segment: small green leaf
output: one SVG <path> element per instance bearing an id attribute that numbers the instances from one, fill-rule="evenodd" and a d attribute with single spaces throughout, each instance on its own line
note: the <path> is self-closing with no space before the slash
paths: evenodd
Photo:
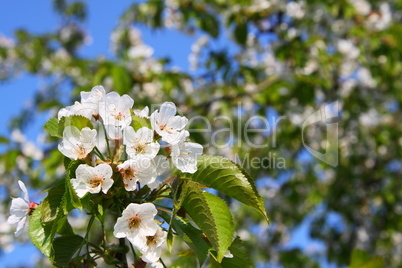
<path id="1" fill-rule="evenodd" d="M 134 114 L 133 110 L 131 109 L 132 122 L 131 124 L 135 131 L 143 127 L 151 128 L 150 122 L 149 119 L 140 117 Z"/>
<path id="2" fill-rule="evenodd" d="M 8 144 L 9 142 L 9 141 L 6 137 L 2 136 L 0 136 L 0 144 L 5 143 L 3 144 Z"/>
<path id="3" fill-rule="evenodd" d="M 245 22 L 240 22 L 235 26 L 234 33 L 236 40 L 236 41 L 242 45 L 245 45 L 247 40 L 248 30 L 247 23 Z"/>
<path id="4" fill-rule="evenodd" d="M 62 117 L 58 123 L 58 136 L 61 137 L 63 136 L 63 132 L 66 126 L 73 126 L 81 130 L 86 127 L 93 129 L 93 126 L 89 119 L 83 116 L 77 115 L 71 115 L 73 116 L 63 117 Z"/>
<path id="5" fill-rule="evenodd" d="M 52 257 L 52 240 L 55 234 L 53 230 L 53 223 L 46 225 L 42 224 L 42 218 L 41 220 L 42 210 L 42 205 L 39 205 L 34 211 L 30 217 L 28 232 L 29 237 L 33 244 L 48 258 Z"/>
<path id="6" fill-rule="evenodd" d="M 380 257 L 372 257 L 371 255 L 364 251 L 359 249 L 354 249 L 352 253 L 351 259 L 351 263 L 348 268 L 380 268 L 385 267 L 384 264 L 384 259 Z"/>
<path id="7" fill-rule="evenodd" d="M 114 66 L 112 69 L 111 74 L 112 78 L 112 82 L 114 90 L 120 94 L 128 93 L 129 89 L 131 89 L 132 85 L 132 79 L 130 75 L 126 69 L 120 66 Z"/>
<path id="8" fill-rule="evenodd" d="M 232 216 L 226 203 L 220 198 L 207 192 L 201 190 L 197 184 L 191 181 L 187 181 L 182 185 L 186 190 L 186 195 L 183 200 L 183 207 L 206 236 L 213 246 L 217 253 L 217 258 L 218 262 L 221 262 L 226 252 L 231 244 L 234 231 L 234 225 Z"/>
<path id="9" fill-rule="evenodd" d="M 54 264 L 58 267 L 64 267 L 68 266 L 72 258 L 76 252 L 80 247 L 84 239 L 84 238 L 78 235 L 65 235 L 67 236 L 63 236 L 55 238 L 53 242 L 54 254 Z"/>
<path id="10" fill-rule="evenodd" d="M 62 137 L 58 132 L 59 123 L 57 118 L 52 118 L 46 122 L 43 128 L 48 131 L 49 135 L 53 137 L 57 137 L 61 138 Z"/>
<path id="11" fill-rule="evenodd" d="M 259 211 L 265 218 L 269 222 L 265 209 L 264 203 L 257 190 L 254 181 L 249 174 L 240 167 L 228 159 L 217 156 L 204 155 L 199 158 L 197 163 L 198 169 L 194 174 L 181 174 L 181 177 L 188 178 L 194 181 L 217 190 L 224 194 L 237 200 Z"/>

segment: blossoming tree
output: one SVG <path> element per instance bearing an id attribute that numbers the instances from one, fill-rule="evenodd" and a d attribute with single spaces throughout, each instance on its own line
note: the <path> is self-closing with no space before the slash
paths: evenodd
<path id="1" fill-rule="evenodd" d="M 71 263 L 124 265 L 125 257 L 138 266 L 164 265 L 156 258 L 161 256 L 165 264 L 172 267 L 193 267 L 202 263 L 217 267 L 261 266 L 312 267 L 332 263 L 339 266 L 399 267 L 401 262 L 401 146 L 401 52 L 402 34 L 400 1 L 347 0 L 343 1 L 211 0 L 206 1 L 156 0 L 134 3 L 125 10 L 110 37 L 113 57 L 88 57 L 80 50 L 90 38 L 85 22 L 88 16 L 86 4 L 79 1 L 53 0 L 54 7 L 63 21 L 56 31 L 40 34 L 18 29 L 13 38 L 0 36 L 0 80 L 10 80 L 21 72 L 46 78 L 29 107 L 11 122 L 12 135 L 0 139 L 5 148 L 0 159 L 0 179 L 4 206 L 0 206 L 0 246 L 5 251 L 12 249 L 14 232 L 20 233 L 25 222 L 31 240 L 55 264 L 62 266 Z M 192 70 L 181 70 L 170 65 L 168 59 L 154 57 L 153 49 L 142 40 L 140 29 L 157 31 L 178 31 L 195 39 L 188 59 Z M 323 154 L 333 131 L 323 131 L 330 124 L 337 124 L 338 165 L 334 167 L 309 155 L 310 150 Z M 32 119 L 53 118 L 46 123 L 47 134 L 41 147 L 28 140 L 24 134 Z M 304 123 L 321 107 L 334 102 L 338 104 L 338 118 L 323 122 L 316 129 Z M 28 200 L 27 190 L 36 192 L 48 188 L 46 197 L 38 205 Z M 8 199 L 19 195 L 18 184 L 23 191 L 22 198 Z M 265 209 L 273 224 L 266 224 Z M 257 166 L 248 164 L 257 159 L 262 159 Z M 244 169 L 256 180 L 254 185 Z M 19 241 L 26 241 L 26 236 L 20 234 Z M 53 264 L 38 262 L 40 267 Z M 10 205 L 12 214 L 7 225 Z"/>

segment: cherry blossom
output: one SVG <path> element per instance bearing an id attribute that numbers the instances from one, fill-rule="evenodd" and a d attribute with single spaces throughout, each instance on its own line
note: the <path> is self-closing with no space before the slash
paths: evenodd
<path id="1" fill-rule="evenodd" d="M 96 115 L 95 116 L 99 114 L 99 103 L 104 101 L 105 95 L 105 89 L 101 86 L 96 86 L 89 92 L 85 92 L 83 91 L 80 93 L 81 97 L 81 102 L 83 106 L 92 112 L 92 115 Z"/>
<path id="2" fill-rule="evenodd" d="M 88 154 L 92 151 L 95 146 L 96 140 L 97 131 L 93 129 L 86 127 L 81 130 L 81 131 L 77 128 L 73 126 L 69 126 L 64 129 L 63 134 L 63 140 L 58 146 L 59 151 L 67 157 L 75 160 L 82 159 L 86 158 Z"/>
<path id="3" fill-rule="evenodd" d="M 84 164 L 80 164 L 76 170 L 76 178 L 70 180 L 78 196 L 82 198 L 88 192 L 93 194 L 101 191 L 106 194 L 114 182 L 111 178 L 113 174 L 112 168 L 107 164 L 101 164 L 95 167 L 92 167 Z"/>
<path id="4" fill-rule="evenodd" d="M 109 92 L 105 97 L 104 102 L 99 102 L 99 113 L 102 118 L 105 125 L 112 125 L 117 127 L 121 127 L 122 129 L 130 124 L 132 119 L 130 110 L 134 104 L 134 100 L 130 96 L 126 95 L 121 96 L 115 92 Z"/>
<path id="5" fill-rule="evenodd" d="M 154 133 L 151 129 L 144 127 L 141 128 L 136 131 L 134 131 L 133 127 L 129 126 L 125 128 L 124 137 L 124 143 L 126 146 L 126 152 L 131 158 L 140 155 L 150 158 L 154 158 L 157 154 L 160 148 L 159 143 L 153 141 L 154 137 Z"/>
<path id="6" fill-rule="evenodd" d="M 189 135 L 189 131 L 184 131 L 179 138 L 181 140 L 175 144 L 171 145 L 171 154 L 172 161 L 176 168 L 177 168 L 183 172 L 190 173 L 195 173 L 197 170 L 197 159 L 202 155 L 203 149 L 202 145 L 195 143 L 185 141 Z"/>
<path id="7" fill-rule="evenodd" d="M 23 197 L 15 198 L 12 199 L 11 207 L 10 208 L 10 212 L 11 214 L 7 222 L 10 224 L 17 224 L 16 232 L 13 234 L 17 237 L 21 235 L 27 221 L 28 217 L 33 209 L 37 207 L 37 204 L 29 201 L 29 198 L 27 190 L 25 184 L 21 181 L 19 179 L 18 183 L 23 193 Z"/>
<path id="8" fill-rule="evenodd" d="M 134 245 L 141 245 L 144 236 L 153 236 L 158 230 L 158 226 L 154 218 L 157 213 L 156 207 L 151 203 L 147 203 L 139 204 L 131 203 L 122 212 L 122 216 L 118 218 L 116 223 L 114 227 L 114 236 L 118 238 L 126 238 Z"/>
<path id="9" fill-rule="evenodd" d="M 93 110 L 89 107 L 77 101 L 72 105 L 61 109 L 60 109 L 58 113 L 58 117 L 59 121 L 62 117 L 66 117 L 74 115 L 78 115 L 83 116 L 89 119 L 91 119 L 92 118 Z"/>
<path id="10" fill-rule="evenodd" d="M 159 227 L 154 235 L 147 236 L 143 236 L 136 239 L 136 244 L 135 245 L 140 251 L 143 254 L 141 258 L 145 261 L 148 262 L 153 263 L 158 261 L 161 255 L 162 246 L 163 246 L 166 240 L 167 234 L 168 233 L 164 231 Z"/>
<path id="11" fill-rule="evenodd" d="M 178 142 L 181 132 L 184 128 L 188 121 L 187 117 L 176 116 L 176 107 L 174 103 L 170 102 L 166 102 L 161 105 L 160 109 L 152 113 L 150 117 L 151 125 L 153 129 L 161 136 L 163 140 L 167 142 L 172 144 Z"/>
<path id="12" fill-rule="evenodd" d="M 118 171 L 122 174 L 123 179 L 125 188 L 128 191 L 134 191 L 136 188 L 136 183 L 138 182 L 142 184 L 148 184 L 154 182 L 157 176 L 157 172 L 156 168 L 151 159 L 146 157 L 137 156 L 129 160 L 127 160 L 123 163 L 117 166 Z"/>

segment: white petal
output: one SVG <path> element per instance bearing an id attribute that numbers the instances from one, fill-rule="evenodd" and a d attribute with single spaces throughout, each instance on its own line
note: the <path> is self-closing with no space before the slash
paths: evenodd
<path id="1" fill-rule="evenodd" d="M 170 102 L 166 102 L 162 104 L 159 110 L 159 119 L 158 121 L 160 125 L 165 125 L 170 121 L 168 120 L 176 114 L 176 107 L 174 103 Z"/>
<path id="2" fill-rule="evenodd" d="M 78 183 L 74 188 L 78 196 L 81 198 L 83 197 L 89 192 L 87 187 L 85 183 Z"/>
<path id="3" fill-rule="evenodd" d="M 114 180 L 110 178 L 106 178 L 102 184 L 102 192 L 106 194 L 107 194 L 108 190 L 110 189 L 114 182 Z"/>
<path id="4" fill-rule="evenodd" d="M 28 214 L 29 210 L 29 203 L 23 199 L 21 198 L 13 198 L 12 201 L 10 209 L 10 212 L 11 214 L 17 216 L 15 217 L 21 218 Z"/>
<path id="5" fill-rule="evenodd" d="M 124 109 L 128 109 L 132 108 L 134 104 L 134 101 L 129 95 L 125 94 L 122 96 L 121 96 L 119 105 Z"/>
<path id="6" fill-rule="evenodd" d="M 113 231 L 114 236 L 118 238 L 122 238 L 126 237 L 126 233 L 128 229 L 127 222 L 126 224 L 126 219 L 123 217 L 119 217 L 121 218 L 118 218 L 114 227 L 114 233 Z"/>
<path id="7" fill-rule="evenodd" d="M 94 168 L 85 164 L 80 164 L 77 168 L 75 174 L 76 172 L 76 179 L 80 182 L 86 182 L 90 180 L 94 177 L 94 171 L 93 173 Z"/>
<path id="8" fill-rule="evenodd" d="M 29 199 L 28 192 L 24 183 L 20 180 L 18 182 L 19 186 L 21 189 L 23 193 L 23 199 L 28 202 L 29 202 Z"/>
<path id="9" fill-rule="evenodd" d="M 27 221 L 27 217 L 28 216 L 24 217 L 19 222 L 17 226 L 17 228 L 14 234 L 17 237 L 21 235 L 24 229 L 26 221 Z"/>
<path id="10" fill-rule="evenodd" d="M 113 171 L 110 165 L 106 164 L 101 164 L 97 166 L 96 166 L 93 171 L 94 171 L 94 174 L 98 175 L 100 177 L 105 179 L 107 178 L 111 178 L 112 174 L 113 176 Z"/>

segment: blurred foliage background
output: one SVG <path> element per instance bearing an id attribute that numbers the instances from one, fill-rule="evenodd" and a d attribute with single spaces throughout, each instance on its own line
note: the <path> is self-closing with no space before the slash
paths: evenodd
<path id="1" fill-rule="evenodd" d="M 194 141 L 204 145 L 205 153 L 225 156 L 233 160 L 272 157 L 285 159 L 285 169 L 271 164 L 270 168 L 246 168 L 255 177 L 272 223 L 268 227 L 260 217 L 236 203 L 231 203 L 239 232 L 247 247 L 250 257 L 257 267 L 295 267 L 344 266 L 349 264 L 353 248 L 383 257 L 386 267 L 400 267 L 402 263 L 402 181 L 401 176 L 402 136 L 401 92 L 402 54 L 402 1 L 342 0 L 338 1 L 220 0 L 191 1 L 187 0 L 156 0 L 135 2 L 122 13 L 109 37 L 114 56 L 85 57 L 80 52 L 91 35 L 85 29 L 88 5 L 97 4 L 93 2 L 54 0 L 52 4 L 61 21 L 56 31 L 38 34 L 19 28 L 12 36 L 0 36 L 0 80 L 14 82 L 18 74 L 25 73 L 44 78 L 45 83 L 36 93 L 31 105 L 10 121 L 10 136 L 0 138 L 4 149 L 0 158 L 1 208 L 0 246 L 4 254 L 14 246 L 13 230 L 5 224 L 11 195 L 17 196 L 16 181 L 21 178 L 33 189 L 43 190 L 64 175 L 63 156 L 57 151 L 57 140 L 45 136 L 40 146 L 25 140 L 24 133 L 38 117 L 55 117 L 58 110 L 78 99 L 79 92 L 100 84 L 121 94 L 128 94 L 134 98 L 136 108 L 172 100 L 187 117 L 204 116 L 212 123 L 211 132 L 190 134 Z M 310 156 L 301 142 L 303 121 L 322 106 L 337 100 L 340 108 L 339 131 L 339 165 L 333 167 Z M 177 31 L 197 37 L 189 56 L 191 70 L 181 70 L 170 65 L 170 58 L 153 58 L 153 49 L 142 41 L 139 26 L 159 31 Z M 250 135 L 254 144 L 267 145 L 263 149 L 250 146 L 241 132 L 222 132 L 214 137 L 218 144 L 231 144 L 222 149 L 211 145 L 211 133 L 231 126 L 228 121 L 216 119 L 223 115 L 233 119 L 233 128 L 261 128 L 261 122 L 245 124 L 251 116 L 259 115 L 272 122 L 283 116 L 276 126 Z M 304 132 L 305 141 L 311 148 L 325 149 L 326 138 L 325 123 Z M 171 267 L 191 267 L 186 256 L 171 255 Z M 193 120 L 191 129 L 202 129 L 206 127 L 204 120 Z M 76 227 L 83 220 L 76 218 Z M 29 243 L 25 237 L 20 242 Z M 40 260 L 38 268 L 45 264 Z"/>

